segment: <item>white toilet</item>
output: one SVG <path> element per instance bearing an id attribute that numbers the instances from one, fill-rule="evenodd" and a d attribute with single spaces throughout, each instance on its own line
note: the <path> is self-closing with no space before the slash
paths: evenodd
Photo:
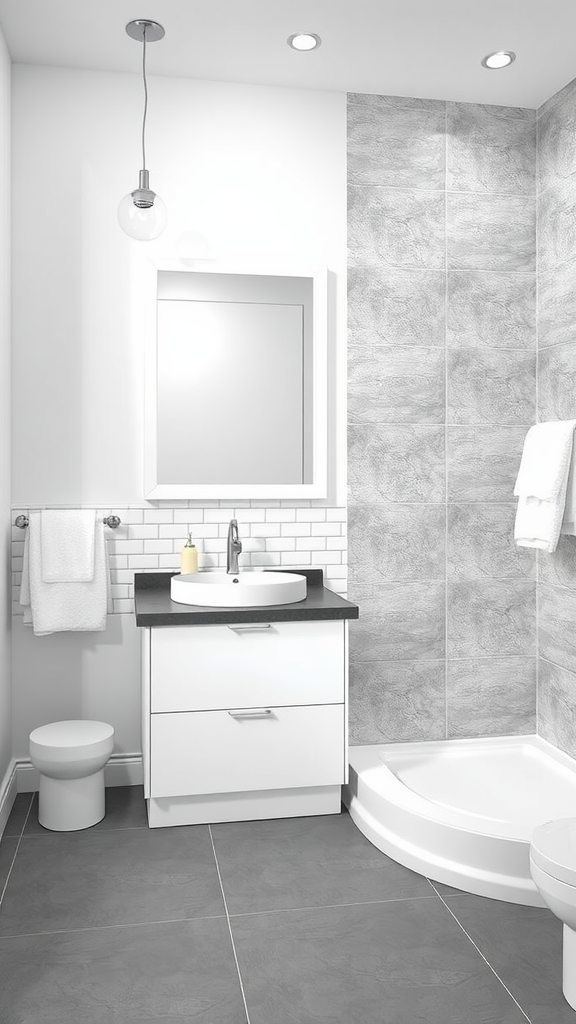
<path id="1" fill-rule="evenodd" d="M 546 904 L 563 923 L 563 994 L 572 1008 L 576 1010 L 576 818 L 566 818 L 550 821 L 536 827 L 532 835 L 530 850 L 530 869 L 533 880 Z"/>
<path id="2" fill-rule="evenodd" d="M 108 724 L 95 721 L 72 720 L 53 723 L 34 729 L 30 735 L 30 756 L 33 766 L 40 772 L 39 801 L 39 822 L 45 828 L 56 831 L 73 831 L 88 828 L 102 819 L 105 813 L 104 768 L 113 750 L 114 742 L 114 728 Z"/>

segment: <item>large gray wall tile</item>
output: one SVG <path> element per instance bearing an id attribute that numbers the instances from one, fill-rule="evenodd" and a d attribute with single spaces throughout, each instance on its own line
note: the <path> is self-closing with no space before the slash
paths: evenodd
<path id="1" fill-rule="evenodd" d="M 350 668 L 350 743 L 364 744 L 445 739 L 445 660 L 432 661 L 366 662 L 352 661 Z"/>
<path id="2" fill-rule="evenodd" d="M 388 501 L 411 502 L 443 502 L 445 493 L 444 480 L 444 429 L 440 426 L 394 426 L 379 424 L 362 425 L 352 423 L 349 427 L 349 481 L 350 503 L 377 504 Z"/>
<path id="3" fill-rule="evenodd" d="M 530 734 L 536 732 L 536 657 L 495 657 L 448 661 L 447 706 L 448 738 Z"/>
<path id="4" fill-rule="evenodd" d="M 552 107 L 569 100 L 576 91 L 576 78 L 573 79 L 564 87 L 548 99 L 538 108 L 537 113 L 539 119 L 543 117 Z"/>
<path id="5" fill-rule="evenodd" d="M 456 348 L 448 352 L 448 422 L 464 424 L 488 423 L 495 424 L 531 424 L 535 417 L 536 353 L 521 351 L 498 351 L 486 348 Z"/>
<path id="6" fill-rule="evenodd" d="M 540 583 L 539 588 L 539 653 L 541 657 L 573 672 L 576 672 L 576 631 L 574 625 L 576 621 L 576 591 Z"/>
<path id="7" fill-rule="evenodd" d="M 443 580 L 445 573 L 445 506 L 439 504 L 427 505 L 389 503 L 384 505 L 351 505 L 349 509 L 348 530 L 350 580 L 371 585 L 389 581 Z"/>
<path id="8" fill-rule="evenodd" d="M 445 276 L 443 271 L 411 270 L 375 267 L 350 267 L 348 271 L 348 338 L 350 347 L 376 344 L 392 346 L 445 346 Z"/>
<path id="9" fill-rule="evenodd" d="M 361 606 L 361 616 L 350 631 L 350 656 L 353 661 L 432 660 L 444 657 L 445 651 L 445 582 L 434 582 L 423 585 L 416 583 L 388 583 L 377 586 L 351 585 L 351 599 Z"/>
<path id="10" fill-rule="evenodd" d="M 508 578 L 534 578 L 536 571 L 535 553 L 525 548 L 518 548 L 514 541 L 515 503 L 469 503 L 463 504 L 449 504 L 448 509 L 448 572 L 450 576 L 467 579 Z"/>
<path id="11" fill-rule="evenodd" d="M 555 552 L 550 554 L 540 550 L 538 555 L 539 573 L 540 582 L 554 584 L 576 590 L 576 537 L 568 535 L 561 535 Z"/>
<path id="12" fill-rule="evenodd" d="M 368 346 L 362 348 L 355 346 L 349 349 L 348 371 L 349 391 L 348 414 L 351 422 L 368 424 L 375 423 L 443 423 L 445 415 L 445 360 L 443 351 L 435 348 Z"/>
<path id="13" fill-rule="evenodd" d="M 410 108 L 397 105 L 383 107 L 348 104 L 348 181 L 358 184 L 375 184 L 400 188 L 445 189 L 445 117 L 443 109 Z"/>
<path id="14" fill-rule="evenodd" d="M 393 189 L 366 185 L 350 185 L 348 191 L 348 219 L 349 261 L 352 266 L 379 266 L 442 269 L 445 261 L 445 199 L 443 193 Z"/>
<path id="15" fill-rule="evenodd" d="M 451 347 L 484 346 L 491 349 L 517 349 L 536 350 L 536 276 L 532 274 L 480 271 L 452 271 L 448 275 L 447 341 Z"/>
<path id="16" fill-rule="evenodd" d="M 571 344 L 559 345 L 542 350 L 539 356 L 538 394 L 538 412 L 540 420 L 576 419 L 576 333 L 575 342 Z"/>
<path id="17" fill-rule="evenodd" d="M 447 103 L 447 187 L 451 190 L 473 192 L 535 194 L 536 125 L 535 120 L 515 117 L 510 108 L 467 103 Z"/>
<path id="18" fill-rule="evenodd" d="M 559 264 L 576 258 L 576 197 L 575 178 L 570 178 L 540 194 L 538 202 L 538 247 L 539 269 L 543 272 L 556 268 Z"/>
<path id="19" fill-rule="evenodd" d="M 521 655 L 534 655 L 536 651 L 535 635 L 536 619 L 536 582 L 519 580 L 453 580 L 448 587 L 447 649 L 449 658 L 495 657 Z"/>
<path id="20" fill-rule="evenodd" d="M 493 426 L 459 427 L 454 426 L 448 428 L 448 492 L 450 501 L 513 501 L 513 490 L 519 467 L 526 428 L 511 426 Z"/>
<path id="21" fill-rule="evenodd" d="M 445 112 L 446 102 L 442 100 L 431 99 L 407 96 L 397 96 L 350 92 L 346 95 L 350 117 L 350 107 L 367 107 L 383 111 L 387 110 L 392 112 L 397 109 L 418 109 Z"/>
<path id="22" fill-rule="evenodd" d="M 447 218 L 447 252 L 449 269 L 490 270 L 525 272 L 535 271 L 535 221 L 534 200 L 530 197 L 520 197 L 512 195 L 486 195 L 450 193 L 448 197 Z"/>
<path id="23" fill-rule="evenodd" d="M 572 756 L 576 758 L 576 674 L 566 669 L 540 658 L 539 663 L 538 714 L 538 732 L 544 738 Z"/>
<path id="24" fill-rule="evenodd" d="M 575 339 L 576 311 L 576 261 L 573 260 L 540 274 L 538 280 L 538 345 L 540 349 L 565 343 L 573 343 Z"/>
<path id="25" fill-rule="evenodd" d="M 538 173 L 540 190 L 544 190 L 561 182 L 576 172 L 576 101 L 573 94 L 564 102 L 559 102 L 542 114 L 538 121 Z"/>

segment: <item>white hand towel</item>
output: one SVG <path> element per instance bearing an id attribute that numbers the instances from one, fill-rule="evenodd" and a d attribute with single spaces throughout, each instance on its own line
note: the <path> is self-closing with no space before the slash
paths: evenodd
<path id="1" fill-rule="evenodd" d="M 94 578 L 90 581 L 54 583 L 45 583 L 42 578 L 42 536 L 40 514 L 30 514 L 25 540 L 23 572 L 20 601 L 24 609 L 24 624 L 33 626 L 35 636 L 64 631 L 101 631 L 105 629 L 109 594 L 109 572 L 106 543 L 103 523 L 95 523 Z"/>
<path id="2" fill-rule="evenodd" d="M 576 446 L 573 447 L 571 463 L 568 478 L 565 507 L 561 530 L 561 534 L 576 535 L 576 473 L 575 469 L 576 457 Z"/>
<path id="3" fill-rule="evenodd" d="M 534 497 L 548 501 L 558 501 L 561 491 L 566 492 L 566 484 L 571 458 L 576 420 L 540 423 L 530 428 L 525 439 L 521 463 L 514 490 L 515 495 L 521 497 Z"/>
<path id="4" fill-rule="evenodd" d="M 71 510 L 41 510 L 41 537 L 42 581 L 47 582 L 87 582 L 93 580 L 95 568 L 94 555 L 96 516 L 95 510 Z"/>
<path id="5" fill-rule="evenodd" d="M 569 476 L 571 467 L 576 420 L 538 424 L 529 430 L 525 441 L 521 464 L 514 492 L 519 497 L 514 534 L 517 546 L 541 549 L 550 553 L 556 550 L 564 517 Z"/>

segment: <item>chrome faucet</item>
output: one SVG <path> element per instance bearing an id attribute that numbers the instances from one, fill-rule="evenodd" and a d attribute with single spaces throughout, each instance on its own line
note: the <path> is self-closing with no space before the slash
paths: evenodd
<path id="1" fill-rule="evenodd" d="M 227 574 L 236 574 L 239 572 L 238 561 L 238 557 L 242 550 L 242 544 L 239 538 L 238 529 L 238 524 L 236 519 L 232 519 L 229 525 L 227 543 Z"/>

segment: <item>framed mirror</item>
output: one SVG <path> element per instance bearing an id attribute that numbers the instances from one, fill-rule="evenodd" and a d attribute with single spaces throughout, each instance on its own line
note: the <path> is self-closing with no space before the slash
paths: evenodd
<path id="1" fill-rule="evenodd" d="M 327 272 L 325 268 L 311 273 L 239 273 L 228 270 L 189 270 L 176 261 L 154 265 L 149 279 L 145 379 L 145 425 L 144 496 L 149 499 L 289 499 L 326 497 L 327 479 Z"/>

